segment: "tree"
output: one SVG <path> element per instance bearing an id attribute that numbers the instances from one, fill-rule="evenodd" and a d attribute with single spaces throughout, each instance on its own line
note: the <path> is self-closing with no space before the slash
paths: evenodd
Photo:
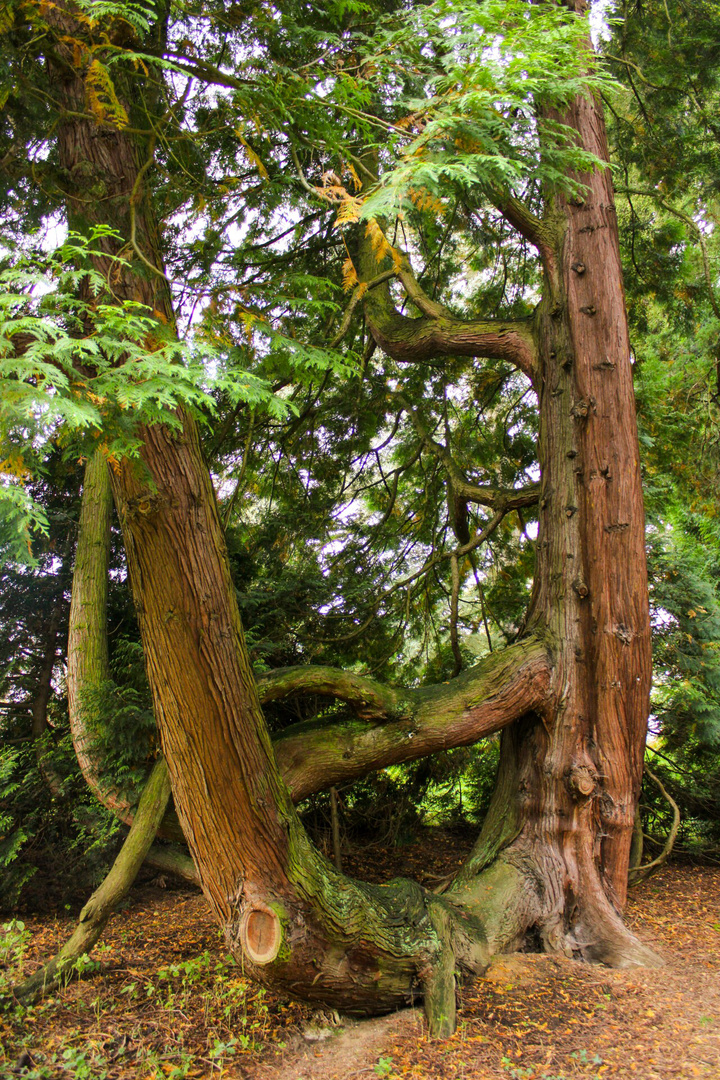
<path id="1" fill-rule="evenodd" d="M 354 291 L 331 347 L 336 350 L 348 330 L 369 335 L 365 364 L 379 347 L 399 371 L 442 362 L 444 386 L 466 377 L 468 357 L 500 361 L 521 374 L 537 395 L 539 487 L 479 483 L 424 421 L 423 410 L 395 381 L 396 405 L 446 479 L 452 582 L 450 613 L 455 670 L 463 661 L 456 635 L 461 566 L 512 512 L 539 501 L 536 567 L 530 604 L 516 642 L 487 655 L 476 667 L 436 687 L 402 691 L 323 665 L 265 675 L 264 699 L 317 691 L 351 704 L 357 719 L 284 736 L 274 754 L 246 647 L 212 482 L 202 454 L 196 417 L 201 391 L 188 403 L 166 391 L 177 366 L 175 320 L 157 218 L 161 193 L 149 183 L 154 162 L 165 155 L 168 172 L 199 142 L 177 128 L 184 100 L 169 100 L 157 72 L 163 65 L 233 91 L 232 106 L 222 96 L 211 118 L 223 131 L 238 109 L 273 111 L 255 90 L 261 65 L 229 47 L 236 71 L 181 42 L 166 10 L 101 10 L 87 1 L 42 11 L 40 37 L 16 14 L 13 61 L 38 80 L 38 60 L 46 62 L 47 82 L 33 101 L 51 101 L 52 123 L 37 104 L 36 136 L 55 143 L 46 173 L 58 185 L 71 229 L 95 238 L 76 274 L 76 305 L 66 317 L 75 345 L 70 370 L 87 382 L 105 362 L 113 313 L 143 312 L 124 355 L 162 365 L 162 387 L 133 428 L 133 453 L 108 454 L 155 711 L 177 811 L 212 908 L 247 971 L 288 992 L 359 1014 L 387 1010 L 422 996 L 435 1034 L 453 1030 L 455 970 L 481 972 L 492 954 L 536 933 L 546 949 L 620 965 L 654 963 L 657 958 L 622 925 L 630 844 L 641 776 L 650 676 L 650 642 L 637 431 L 614 206 L 599 96 L 581 10 L 519 4 L 410 13 L 416 34 L 402 94 L 384 99 L 375 91 L 389 46 L 408 34 L 402 19 L 363 53 L 362 34 L 340 50 L 353 15 L 302 22 L 294 10 L 275 24 L 222 7 L 216 22 L 224 37 L 233 20 L 252 27 L 262 58 L 283 68 L 290 17 L 322 59 L 327 39 L 358 76 L 339 83 L 330 107 L 351 117 L 341 144 L 357 180 L 354 196 L 328 168 L 312 183 L 318 140 L 326 158 L 338 152 L 337 139 L 297 93 L 275 162 L 294 165 L 295 184 L 349 227 L 345 280 Z M 444 746 L 462 744 L 502 729 L 501 764 L 493 801 L 473 853 L 442 897 L 403 880 L 378 888 L 345 878 L 312 847 L 299 822 L 288 787 L 297 795 Z M 537 300 L 530 314 L 493 317 L 459 312 L 448 283 L 446 304 L 412 271 L 413 234 L 440 243 L 432 216 L 450 191 L 461 215 L 480 205 L 535 254 Z M 406 89 L 423 89 L 424 99 L 404 124 L 416 134 L 395 171 L 366 131 L 398 129 Z M 285 334 L 280 348 L 319 362 L 309 346 Z M 130 362 L 116 349 L 106 378 L 126 378 Z M 257 171 L 272 176 L 244 133 L 238 141 Z M 404 252 L 391 232 L 404 229 L 401 207 L 406 206 L 410 239 Z M 130 367 L 130 386 L 146 386 L 148 368 Z M 236 317 L 250 330 L 258 315 L 236 304 Z M 477 505 L 492 514 L 470 532 Z M 357 84 L 362 108 L 342 94 Z M 324 68 L 318 60 L 310 74 L 316 87 Z M 96 342 L 94 356 L 77 352 Z"/>
<path id="2" fill-rule="evenodd" d="M 717 513 L 718 382 L 717 209 L 715 160 L 717 141 L 717 12 L 711 4 L 700 9 L 679 3 L 648 5 L 641 12 L 626 6 L 604 49 L 627 89 L 611 104 L 610 145 L 622 176 L 618 188 L 622 251 L 626 274 L 631 341 L 638 372 L 636 383 L 644 467 L 656 673 L 652 707 L 654 732 L 652 765 L 682 810 L 681 844 L 695 854 L 717 844 L 718 675 L 715 660 L 717 589 L 717 543 L 712 522 Z M 668 832 L 672 815 L 654 788 L 644 796 L 651 833 Z"/>

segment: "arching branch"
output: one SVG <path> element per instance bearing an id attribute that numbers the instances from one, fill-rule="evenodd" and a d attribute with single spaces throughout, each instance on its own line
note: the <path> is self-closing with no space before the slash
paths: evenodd
<path id="1" fill-rule="evenodd" d="M 478 665 L 449 682 L 421 689 L 395 690 L 380 685 L 373 680 L 328 667 L 300 667 L 267 673 L 258 680 L 259 697 L 263 704 L 296 694 L 325 694 L 346 702 L 354 709 L 357 718 L 322 724 L 313 721 L 291 726 L 273 740 L 279 768 L 295 802 L 330 786 L 360 777 L 375 769 L 412 760 L 452 747 L 471 744 L 503 728 L 525 713 L 542 708 L 548 691 L 551 666 L 546 647 L 536 639 L 530 638 L 483 658 Z"/>
<path id="2" fill-rule="evenodd" d="M 537 350 L 531 320 L 474 319 L 465 320 L 455 317 L 442 305 L 427 296 L 414 275 L 407 255 L 400 253 L 398 273 L 409 298 L 423 314 L 417 319 L 400 314 L 394 305 L 388 284 L 384 283 L 366 294 L 363 300 L 366 320 L 376 344 L 397 362 L 419 362 L 442 356 L 459 355 L 505 359 L 522 371 L 534 382 L 537 369 Z M 359 231 L 358 263 L 361 280 L 375 281 L 380 269 L 370 238 L 361 227 Z"/>

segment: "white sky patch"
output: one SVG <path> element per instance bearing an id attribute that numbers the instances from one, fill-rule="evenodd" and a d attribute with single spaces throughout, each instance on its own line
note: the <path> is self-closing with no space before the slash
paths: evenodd
<path id="1" fill-rule="evenodd" d="M 592 0 L 591 8 L 589 17 L 591 36 L 595 48 L 597 48 L 600 41 L 606 41 L 610 40 L 612 35 L 608 20 L 612 14 L 612 4 L 611 0 Z"/>

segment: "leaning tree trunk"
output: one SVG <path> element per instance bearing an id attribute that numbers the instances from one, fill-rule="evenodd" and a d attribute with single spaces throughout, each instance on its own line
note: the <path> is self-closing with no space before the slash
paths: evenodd
<path id="1" fill-rule="evenodd" d="M 509 713 L 495 800 L 476 850 L 451 892 L 440 898 L 407 881 L 376 888 L 345 878 L 311 846 L 299 822 L 272 750 L 246 650 L 212 486 L 192 419 L 181 415 L 182 429 L 146 428 L 140 462 L 125 459 L 113 477 L 156 713 L 177 807 L 210 903 L 245 971 L 290 993 L 360 1014 L 388 1010 L 424 996 L 434 1033 L 453 1030 L 455 970 L 481 971 L 491 953 L 514 946 L 531 927 L 540 930 L 547 947 L 628 964 L 653 959 L 619 921 L 640 771 L 649 680 L 649 633 L 644 573 L 643 524 L 629 354 L 609 178 L 599 174 L 587 178 L 589 193 L 581 206 L 556 200 L 553 215 L 541 225 L 547 289 L 533 330 L 457 325 L 429 302 L 418 327 L 425 353 L 496 349 L 538 375 L 543 483 L 537 576 L 527 635 L 544 643 L 551 658 L 551 688 L 541 701 L 529 695 L 525 717 Z M 83 78 L 69 57 L 54 73 L 66 109 L 58 128 L 62 169 L 92 191 L 104 184 L 103 200 L 71 195 L 70 211 L 129 234 L 129 204 L 134 204 L 134 241 L 144 249 L 143 261 L 113 276 L 113 294 L 141 301 L 173 322 L 164 278 L 147 272 L 148 260 L 162 267 L 133 135 L 90 118 L 82 109 Z M 568 117 L 585 147 L 603 151 L 602 117 L 597 102 L 578 99 Z M 377 326 L 377 338 L 391 352 L 392 340 Z"/>

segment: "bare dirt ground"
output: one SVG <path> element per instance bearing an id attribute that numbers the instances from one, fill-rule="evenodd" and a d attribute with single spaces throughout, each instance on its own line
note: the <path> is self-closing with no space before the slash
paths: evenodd
<path id="1" fill-rule="evenodd" d="M 429 1041 L 420 1009 L 360 1023 L 284 1000 L 249 984 L 224 952 L 220 936 L 200 895 L 143 886 L 112 922 L 97 958 L 99 970 L 30 1010 L 11 1007 L 0 1016 L 0 1077 L 35 1080 L 181 1080 L 185 1077 L 232 1080 L 349 1080 L 364 1078 L 443 1080 L 562 1080 L 720 1078 L 720 869 L 674 866 L 634 890 L 627 918 L 639 936 L 663 954 L 667 964 L 662 970 L 615 971 L 539 955 L 497 958 L 485 977 L 462 987 L 458 1031 L 446 1042 Z M 398 851 L 374 852 L 372 864 L 359 852 L 350 870 L 377 881 L 404 872 L 430 880 L 448 872 L 464 855 L 462 838 L 447 835 Z M 32 934 L 22 964 L 28 974 L 69 930 L 70 919 L 36 917 L 23 920 Z"/>

